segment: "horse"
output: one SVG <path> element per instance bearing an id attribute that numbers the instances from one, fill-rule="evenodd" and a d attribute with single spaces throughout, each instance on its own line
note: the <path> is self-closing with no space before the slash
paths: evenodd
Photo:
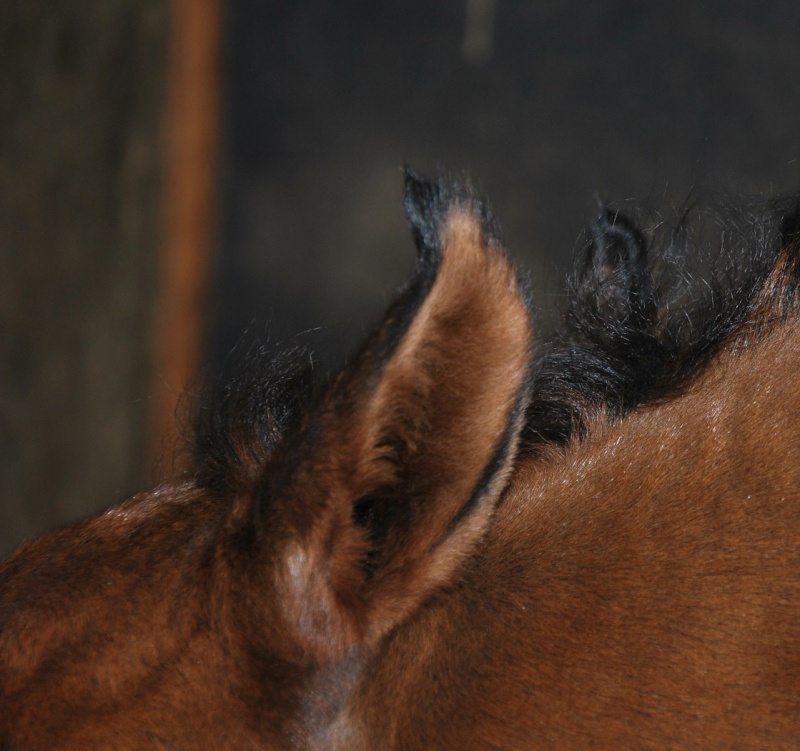
<path id="1" fill-rule="evenodd" d="M 506 254 L 488 205 L 466 181 L 405 172 L 405 211 L 419 252 L 416 269 L 372 333 L 338 373 L 322 379 L 288 357 L 256 363 L 199 411 L 190 470 L 105 512 L 26 543 L 0 565 L 0 749 L 47 749 L 458 750 L 790 748 L 800 747 L 800 378 L 800 260 L 800 213 L 795 202 L 771 202 L 757 220 L 753 210 L 717 214 L 718 240 L 693 231 L 690 215 L 648 227 L 625 213 L 601 205 L 568 282 L 569 300 L 563 320 L 549 336 L 536 336 L 529 283 Z M 703 251 L 709 262 L 690 275 L 682 265 Z"/>

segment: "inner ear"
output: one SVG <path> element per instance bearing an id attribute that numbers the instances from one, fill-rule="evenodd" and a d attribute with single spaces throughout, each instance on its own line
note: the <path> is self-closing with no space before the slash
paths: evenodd
<path id="1" fill-rule="evenodd" d="M 380 564 L 381 558 L 385 555 L 390 536 L 403 535 L 411 526 L 413 518 L 413 507 L 406 503 L 401 503 L 388 491 L 378 491 L 360 498 L 353 507 L 352 518 L 354 525 L 366 533 L 368 548 L 359 564 L 367 579 L 371 579 Z"/>

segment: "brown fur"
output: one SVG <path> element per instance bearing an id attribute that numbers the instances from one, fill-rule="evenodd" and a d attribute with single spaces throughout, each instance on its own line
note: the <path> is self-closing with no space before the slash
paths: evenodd
<path id="1" fill-rule="evenodd" d="M 32 541 L 0 565 L 0 749 L 345 749 L 796 748 L 800 743 L 800 432 L 800 328 L 788 289 L 795 262 L 788 246 L 742 322 L 703 371 L 666 398 L 645 403 L 621 420 L 607 421 L 598 411 L 585 437 L 546 453 L 516 457 L 530 382 L 533 328 L 516 275 L 472 199 L 417 182 L 410 188 L 427 201 L 411 207 L 421 245 L 421 271 L 353 362 L 266 451 L 242 445 L 227 489 L 206 487 L 199 478 L 165 485 L 84 522 Z"/>
<path id="2" fill-rule="evenodd" d="M 545 749 L 556 748 L 796 748 L 800 742 L 800 502 L 800 382 L 785 376 L 800 367 L 800 327 L 794 321 L 735 357 L 726 357 L 681 399 L 640 411 L 613 428 L 601 427 L 560 462 L 519 466 L 484 544 L 454 596 L 437 604 L 394 638 L 378 661 L 377 674 L 351 711 L 364 737 L 349 748 Z M 386 713 L 390 701 L 405 709 L 402 713 Z M 391 747 L 380 743 L 384 737 L 398 738 Z M 480 624 L 464 634 L 464 623 Z M 777 451 L 773 436 L 782 436 Z"/>

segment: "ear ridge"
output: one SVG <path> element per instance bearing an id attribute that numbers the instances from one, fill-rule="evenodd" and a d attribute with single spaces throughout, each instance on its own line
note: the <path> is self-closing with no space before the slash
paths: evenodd
<path id="1" fill-rule="evenodd" d="M 388 313 L 385 322 L 323 400 L 316 423 L 320 436 L 302 470 L 293 474 L 314 483 L 315 512 L 301 506 L 301 488 L 292 489 L 297 502 L 288 509 L 304 522 L 288 521 L 293 531 L 282 589 L 288 618 L 301 628 L 300 641 L 319 657 L 358 644 L 373 644 L 408 616 L 439 588 L 449 585 L 487 527 L 515 458 L 527 397 L 532 345 L 532 319 L 516 273 L 504 252 L 486 232 L 486 217 L 474 198 L 414 181 L 413 190 L 435 202 L 418 210 L 426 226 L 416 233 L 423 247 L 418 275 Z"/>

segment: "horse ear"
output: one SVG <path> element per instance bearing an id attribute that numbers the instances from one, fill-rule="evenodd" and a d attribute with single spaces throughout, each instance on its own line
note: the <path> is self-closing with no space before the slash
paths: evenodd
<path id="1" fill-rule="evenodd" d="M 585 250 L 582 268 L 578 269 L 575 281 L 575 296 L 579 310 L 575 318 L 594 321 L 599 318 L 607 323 L 620 322 L 634 324 L 640 328 L 648 328 L 653 324 L 656 313 L 652 289 L 652 281 L 649 260 L 647 239 L 637 225 L 623 214 L 602 206 L 599 213 L 591 227 L 591 239 Z"/>
<path id="2" fill-rule="evenodd" d="M 532 337 L 529 309 L 517 277 L 504 252 L 498 247 L 485 207 L 465 189 L 442 182 L 425 182 L 409 172 L 406 177 L 406 210 L 419 250 L 417 272 L 353 362 L 338 378 L 281 457 L 279 468 L 271 467 L 264 491 L 275 535 L 272 559 L 279 607 L 297 642 L 319 659 L 329 659 L 355 645 L 374 643 L 418 608 L 438 589 L 449 584 L 484 532 L 511 470 L 526 404 Z"/>

